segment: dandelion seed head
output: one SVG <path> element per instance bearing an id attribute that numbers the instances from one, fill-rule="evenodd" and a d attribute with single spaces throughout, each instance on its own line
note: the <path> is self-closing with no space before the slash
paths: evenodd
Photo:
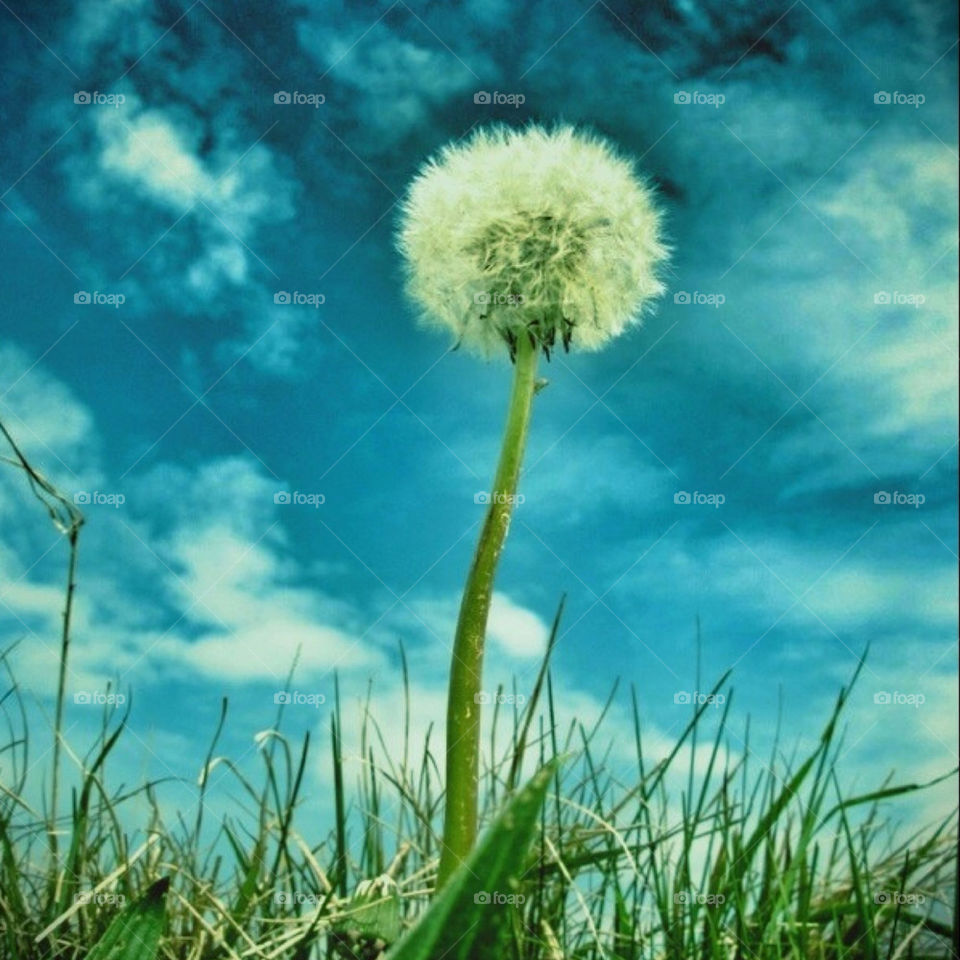
<path id="1" fill-rule="evenodd" d="M 661 236 L 661 217 L 651 190 L 627 161 L 604 140 L 563 125 L 552 130 L 534 125 L 520 130 L 501 126 L 480 129 L 462 144 L 451 144 L 426 163 L 414 180 L 404 201 L 398 245 L 407 262 L 407 292 L 420 307 L 424 324 L 452 332 L 456 341 L 486 356 L 528 334 L 547 352 L 556 345 L 594 351 L 639 319 L 663 289 L 658 273 L 668 253 Z"/>

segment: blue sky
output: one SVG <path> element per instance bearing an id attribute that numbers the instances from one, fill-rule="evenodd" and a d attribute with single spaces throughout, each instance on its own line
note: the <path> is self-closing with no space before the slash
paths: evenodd
<path id="1" fill-rule="evenodd" d="M 82 543 L 70 692 L 103 690 L 111 679 L 134 696 L 133 742 L 119 762 L 127 771 L 194 776 L 224 693 L 233 705 L 225 747 L 247 758 L 298 647 L 297 689 L 331 696 L 336 669 L 350 711 L 373 680 L 373 707 L 392 736 L 400 703 L 398 642 L 405 644 L 414 673 L 414 731 L 441 723 L 452 624 L 496 455 L 510 374 L 506 361 L 485 363 L 416 328 L 393 244 L 397 200 L 424 157 L 482 123 L 572 122 L 604 134 L 635 159 L 659 190 L 674 251 L 664 299 L 647 323 L 598 355 L 555 356 L 537 402 L 519 509 L 499 576 L 486 678 L 529 689 L 560 594 L 569 596 L 554 672 L 564 714 L 594 719 L 615 680 L 637 684 L 653 750 L 666 748 L 689 717 L 674 695 L 697 689 L 695 619 L 702 621 L 701 690 L 734 665 L 735 718 L 751 714 L 762 745 L 782 701 L 786 744 L 811 744 L 868 641 L 873 648 L 850 713 L 844 775 L 872 787 L 892 768 L 904 779 L 928 779 L 956 765 L 956 72 L 955 13 L 948 4 L 668 3 L 645 9 L 623 2 L 405 4 L 125 3 L 3 4 L 2 298 L 0 415 L 30 459 L 70 496 L 90 495 Z M 50 712 L 66 548 L 11 469 L 0 474 L 0 628 L 13 668 L 38 711 Z M 70 736 L 82 742 L 99 723 L 95 709 L 69 704 Z M 329 709 L 290 710 L 290 731 L 325 731 Z M 924 696 L 922 706 L 874 702 L 881 692 Z M 475 103 L 479 91 L 512 95 L 521 105 Z M 922 813 L 949 808 L 949 790 L 919 804 Z M 311 786 L 322 795 L 329 773 L 318 755 Z M 303 293 L 316 304 L 275 303 L 279 291 Z M 277 504 L 276 493 L 296 491 L 315 503 Z M 612 736 L 627 719 L 625 698 L 611 713 Z M 682 493 L 712 495 L 723 504 L 685 502 Z"/>

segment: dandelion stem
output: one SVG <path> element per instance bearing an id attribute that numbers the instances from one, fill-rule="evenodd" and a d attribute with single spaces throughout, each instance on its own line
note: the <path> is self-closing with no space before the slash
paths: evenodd
<path id="1" fill-rule="evenodd" d="M 449 686 L 446 738 L 446 798 L 443 842 L 437 884 L 438 890 L 473 848 L 477 831 L 480 728 L 480 699 L 485 635 L 496 569 L 508 530 L 525 446 L 535 389 L 538 349 L 526 334 L 518 336 L 513 384 L 500 458 L 485 520 L 464 589 L 454 643 Z"/>

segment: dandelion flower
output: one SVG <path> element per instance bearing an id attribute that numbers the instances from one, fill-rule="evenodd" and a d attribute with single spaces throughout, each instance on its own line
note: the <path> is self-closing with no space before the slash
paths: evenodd
<path id="1" fill-rule="evenodd" d="M 425 165 L 412 183 L 404 203 L 398 244 L 407 262 L 409 296 L 421 307 L 424 324 L 452 331 L 457 343 L 489 356 L 505 341 L 513 355 L 518 338 L 525 333 L 547 353 L 556 345 L 594 351 L 638 320 L 663 288 L 657 273 L 667 254 L 661 235 L 661 218 L 651 191 L 632 166 L 603 139 L 563 125 L 551 131 L 535 125 L 522 129 L 498 127 L 480 129 L 463 144 L 449 145 Z"/>
<path id="2" fill-rule="evenodd" d="M 647 186 L 607 142 L 564 125 L 553 130 L 533 125 L 521 131 L 499 126 L 478 131 L 463 145 L 449 145 L 416 176 L 405 200 L 398 245 L 407 262 L 409 294 L 421 307 L 425 323 L 451 331 L 457 342 L 488 356 L 506 343 L 515 368 L 501 450 L 484 522 L 463 592 L 452 653 L 447 709 L 444 823 L 437 886 L 442 887 L 469 856 L 477 834 L 481 687 L 485 637 L 497 567 L 510 523 L 538 381 L 535 374 L 540 353 L 548 354 L 557 345 L 593 351 L 637 321 L 651 300 L 663 291 L 656 271 L 667 254 L 660 235 L 660 216 Z"/>

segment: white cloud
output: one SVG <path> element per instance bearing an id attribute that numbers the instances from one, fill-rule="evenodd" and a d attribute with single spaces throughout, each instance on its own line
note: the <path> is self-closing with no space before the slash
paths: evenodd
<path id="1" fill-rule="evenodd" d="M 549 518 L 551 523 L 579 524 L 612 509 L 633 514 L 655 502 L 669 503 L 674 492 L 681 488 L 679 482 L 642 443 L 613 420 L 612 433 L 597 434 L 588 421 L 563 434 L 555 444 L 547 442 L 543 454 L 532 449 L 529 465 L 521 476 L 521 489 L 528 501 L 517 512 L 518 519 L 526 511 Z M 594 402 L 591 396 L 582 401 L 587 408 Z M 571 412 L 571 422 L 580 414 Z M 543 402 L 550 402 L 548 391 Z"/>
<path id="2" fill-rule="evenodd" d="M 464 66 L 463 59 L 429 38 L 429 46 L 423 46 L 395 34 L 382 23 L 367 31 L 369 25 L 358 21 L 346 30 L 332 32 L 325 16 L 320 23 L 302 19 L 297 25 L 301 46 L 318 61 L 324 74 L 352 89 L 351 108 L 361 120 L 352 145 L 356 148 L 357 138 L 361 138 L 365 149 L 383 151 L 430 120 L 431 111 L 449 102 L 450 98 L 459 93 L 467 104 L 478 83 L 471 70 L 481 72 L 489 59 L 482 50 L 472 45 L 465 58 L 471 67 Z"/>
<path id="3" fill-rule="evenodd" d="M 52 478 L 72 484 L 81 480 L 96 480 L 95 462 L 98 444 L 91 412 L 62 381 L 53 377 L 26 352 L 10 344 L 0 344 L 0 413 L 28 460 Z"/>
<path id="4" fill-rule="evenodd" d="M 634 566 L 611 593 L 616 605 L 625 597 L 670 597 L 670 609 L 691 618 L 705 603 L 721 616 L 736 610 L 739 621 L 732 624 L 739 634 L 744 623 L 819 633 L 825 628 L 844 637 L 859 631 L 910 623 L 925 636 L 935 636 L 956 623 L 957 609 L 954 568 L 945 551 L 939 564 L 923 554 L 908 562 L 894 552 L 902 532 L 899 527 L 882 525 L 868 533 L 865 526 L 860 542 L 852 531 L 847 540 L 799 543 L 785 535 L 747 533 L 734 527 L 711 538 L 686 539 L 680 527 L 660 544 L 643 563 Z"/>
<path id="5" fill-rule="evenodd" d="M 85 61 L 92 56 L 100 43 L 107 42 L 115 49 L 122 45 L 129 50 L 143 51 L 155 44 L 163 29 L 150 17 L 153 0 L 111 0 L 111 2 L 89 2 L 75 4 L 74 16 L 69 25 L 70 44 L 68 61 L 75 64 L 78 56 Z"/>
<path id="6" fill-rule="evenodd" d="M 226 240 L 221 243 L 210 247 L 196 260 L 189 267 L 186 280 L 191 288 L 202 293 L 216 287 L 218 278 L 223 278 L 230 283 L 238 286 L 244 284 L 248 277 L 248 260 L 240 242 Z"/>
<path id="7" fill-rule="evenodd" d="M 954 359 L 956 347 L 956 287 L 947 264 L 955 242 L 957 161 L 939 144 L 898 141 L 877 130 L 857 149 L 857 162 L 845 164 L 818 192 L 819 199 L 810 204 L 824 222 L 811 224 L 811 229 L 831 230 L 863 263 L 852 260 L 846 274 L 833 271 L 822 279 L 803 276 L 802 304 L 809 315 L 822 315 L 815 335 L 798 339 L 797 347 L 819 367 L 825 366 L 865 334 L 825 381 L 831 403 L 812 402 L 822 417 L 876 469 L 888 458 L 863 452 L 867 441 L 926 429 L 928 437 L 953 432 L 957 374 Z M 918 307 L 874 303 L 875 294 L 921 295 L 925 301 Z M 824 443 L 837 443 L 832 437 L 824 436 Z"/>
<path id="8" fill-rule="evenodd" d="M 296 214 L 292 198 L 298 186 L 283 167 L 283 159 L 253 133 L 248 141 L 233 127 L 212 132 L 181 104 L 167 109 L 146 107 L 132 90 L 120 109 L 97 109 L 83 115 L 84 150 L 64 170 L 74 199 L 86 214 L 100 217 L 105 249 L 120 243 L 136 252 L 129 257 L 138 269 L 124 284 L 128 294 L 128 310 L 172 299 L 183 310 L 183 296 L 206 304 L 244 288 L 245 296 L 235 301 L 248 329 L 261 326 L 263 311 L 256 306 L 272 303 L 270 295 L 258 282 L 275 284 L 260 238 L 263 227 L 289 220 Z M 89 274 L 102 269 L 100 262 L 85 268 Z"/>
<path id="9" fill-rule="evenodd" d="M 495 592 L 492 598 L 488 626 L 488 634 L 491 640 L 510 656 L 519 659 L 540 659 L 545 653 L 550 630 L 537 614 L 515 603 L 506 594 Z"/>
<path id="10" fill-rule="evenodd" d="M 381 662 L 368 644 L 332 627 L 278 611 L 283 598 L 268 595 L 264 598 L 264 606 L 270 608 L 270 615 L 262 621 L 246 621 L 220 633 L 208 633 L 188 641 L 180 640 L 158 648 L 158 654 L 176 669 L 183 669 L 222 681 L 276 684 L 280 690 L 296 658 L 297 668 L 296 676 L 301 684 L 322 676 L 326 682 L 326 696 L 331 696 L 333 672 L 375 668 Z"/>
<path id="11" fill-rule="evenodd" d="M 910 617 L 916 622 L 935 628 L 951 628 L 957 619 L 956 571 L 945 567 L 938 569 L 928 563 L 918 564 L 911 571 L 900 567 L 892 569 L 880 564 L 872 566 L 859 562 L 846 562 L 815 584 L 805 598 L 805 602 L 828 623 L 846 627 L 866 623 L 881 617 Z"/>
<path id="12" fill-rule="evenodd" d="M 958 752 L 956 662 L 956 645 L 951 635 L 939 664 L 931 662 L 929 644 L 909 636 L 873 651 L 844 712 L 842 722 L 847 731 L 839 766 L 844 784 L 855 784 L 858 791 L 867 792 L 893 771 L 893 784 L 929 782 L 947 773 L 956 766 Z M 956 807 L 956 779 L 925 792 L 909 794 L 904 799 L 883 805 L 885 815 L 898 817 L 907 828 L 943 822 Z M 825 697 L 810 708 L 826 717 L 831 705 Z"/>
<path id="13" fill-rule="evenodd" d="M 486 675 L 492 689 L 500 682 L 505 682 L 514 668 L 535 673 L 538 660 L 544 655 L 550 629 L 537 613 L 521 604 L 505 592 L 495 591 L 492 597 L 487 630 L 488 646 Z M 433 652 L 427 655 L 429 660 L 421 665 L 435 676 L 438 668 L 445 672 L 452 647 L 460 604 L 460 595 L 446 597 L 409 600 L 389 617 L 391 628 L 419 636 Z M 443 645 L 442 663 L 436 663 L 435 652 L 438 643 Z"/>
<path id="14" fill-rule="evenodd" d="M 112 114 L 102 110 L 96 115 L 103 144 L 101 159 L 103 171 L 140 187 L 154 200 L 170 207 L 177 213 L 182 213 L 214 186 L 214 179 L 205 169 L 195 154 L 193 144 L 188 145 L 185 133 L 158 111 L 144 111 L 129 121 L 116 112 Z"/>
<path id="15" fill-rule="evenodd" d="M 292 185 L 278 172 L 272 152 L 261 143 L 234 147 L 225 133 L 212 153 L 203 160 L 200 156 L 201 130 L 194 125 L 157 109 L 141 109 L 134 95 L 122 110 L 100 110 L 94 115 L 99 142 L 100 172 L 141 190 L 146 197 L 180 215 L 192 208 L 213 227 L 219 226 L 220 236 L 209 252 L 220 257 L 235 275 L 239 275 L 237 245 L 229 240 L 232 233 L 242 238 L 249 237 L 260 223 L 286 220 L 294 213 L 289 197 Z"/>

